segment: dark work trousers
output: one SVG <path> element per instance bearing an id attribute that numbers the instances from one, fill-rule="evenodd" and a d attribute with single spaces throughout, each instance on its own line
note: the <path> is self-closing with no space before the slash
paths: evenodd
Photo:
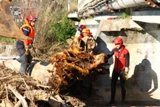
<path id="1" fill-rule="evenodd" d="M 24 53 L 24 54 L 20 56 L 21 57 L 16 60 L 19 61 L 21 64 L 19 72 L 22 73 L 26 74 L 27 73 L 27 69 L 32 60 L 32 57 L 30 53 L 27 55 Z"/>
<path id="2" fill-rule="evenodd" d="M 124 84 L 125 86 L 125 81 L 122 76 L 122 74 L 121 76 L 119 72 L 118 74 L 115 70 L 113 70 L 111 82 L 111 102 L 114 102 L 115 98 L 116 90 L 116 86 L 118 78 L 119 77 L 120 77 L 120 81 L 121 89 L 122 99 L 120 100 L 124 101 L 125 99 L 126 94 L 126 90 Z"/>

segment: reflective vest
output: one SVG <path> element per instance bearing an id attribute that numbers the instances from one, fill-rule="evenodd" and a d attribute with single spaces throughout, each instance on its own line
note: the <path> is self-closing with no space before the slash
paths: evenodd
<path id="1" fill-rule="evenodd" d="M 26 24 L 25 24 L 20 28 L 21 32 L 24 27 L 29 27 L 30 28 L 30 32 L 28 36 L 33 39 L 34 39 L 34 31 L 33 27 L 31 27 L 28 23 Z M 24 46 L 28 46 L 28 45 L 33 43 L 33 40 L 23 40 L 24 44 Z"/>
<path id="2" fill-rule="evenodd" d="M 126 46 L 122 46 L 120 50 L 118 50 L 118 49 L 114 51 L 115 61 L 114 68 L 117 73 L 120 73 L 120 71 L 124 70 L 126 65 L 126 59 L 125 55 L 128 54 L 128 50 L 124 47 Z"/>

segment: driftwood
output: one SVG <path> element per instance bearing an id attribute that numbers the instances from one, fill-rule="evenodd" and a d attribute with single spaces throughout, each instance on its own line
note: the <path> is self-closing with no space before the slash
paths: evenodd
<path id="1" fill-rule="evenodd" d="M 27 90 L 29 91 L 25 91 L 24 96 L 25 94 L 26 98 L 32 101 L 33 100 L 38 101 L 42 100 L 43 101 L 48 101 L 48 99 L 51 95 L 52 94 L 47 91 L 43 90 Z"/>
<path id="2" fill-rule="evenodd" d="M 54 54 L 54 55 L 50 57 L 50 62 L 54 67 L 54 69 L 52 70 L 47 70 L 51 73 L 53 73 L 54 74 L 50 77 L 49 84 L 50 86 L 55 87 L 53 88 L 59 91 L 62 90 L 67 87 L 71 85 L 73 84 L 69 81 L 85 80 L 87 79 L 89 81 L 94 82 L 96 79 L 98 75 L 98 73 L 102 71 L 105 66 L 108 62 L 108 58 L 107 58 L 106 54 L 102 53 L 97 55 L 95 55 L 89 51 L 88 51 L 84 49 L 85 43 L 83 47 L 83 45 L 78 45 L 84 42 L 83 41 L 79 39 L 75 38 L 73 38 L 73 42 L 71 43 L 70 44 L 70 49 L 67 50 L 67 49 L 62 52 Z"/>
<path id="3" fill-rule="evenodd" d="M 14 88 L 10 85 L 8 85 L 8 89 L 10 89 L 19 100 L 20 101 L 21 101 L 23 107 L 28 107 L 27 103 L 24 97 Z"/>
<path id="4" fill-rule="evenodd" d="M 16 107 L 20 107 L 22 103 L 22 101 L 20 100 L 13 106 Z"/>
<path id="5" fill-rule="evenodd" d="M 14 107 L 14 105 L 11 101 L 7 99 L 3 99 L 1 103 L 0 102 L 0 107 Z M 19 107 L 18 105 L 17 107 Z"/>
<path id="6" fill-rule="evenodd" d="M 29 76 L 23 74 L 17 73 L 14 71 L 3 66 L 0 66 L 0 83 L 1 81 L 0 88 L 0 98 L 2 99 L 0 105 L 0 107 L 36 107 L 37 103 L 36 102 L 42 101 L 47 102 L 50 106 L 51 107 L 68 107 L 67 103 L 66 105 L 66 100 L 70 107 L 75 107 L 72 105 L 78 105 L 82 102 L 80 101 L 78 101 L 74 103 L 74 101 L 72 101 L 72 99 L 76 99 L 74 98 L 69 98 L 71 100 L 69 100 L 66 98 L 67 99 L 62 99 L 63 95 L 58 96 L 58 92 L 51 87 L 52 86 L 45 85 Z M 70 103 L 68 102 L 71 101 L 73 102 L 71 103 Z"/>
<path id="7" fill-rule="evenodd" d="M 50 97 L 48 103 L 49 101 L 49 104 L 53 107 L 67 107 L 65 103 L 59 95 L 55 95 L 54 97 Z"/>
<path id="8" fill-rule="evenodd" d="M 26 99 L 30 100 L 31 103 L 34 103 L 34 101 L 39 101 L 35 99 L 30 99 L 25 96 L 29 95 L 28 96 L 30 95 L 31 96 L 31 93 L 25 94 L 26 93 L 30 90 L 30 91 L 34 89 L 40 90 L 44 89 L 44 87 L 42 83 L 42 85 L 35 80 L 30 77 L 27 76 L 22 74 L 17 73 L 10 69 L 8 69 L 2 66 L 0 66 L 0 81 L 1 83 L 0 88 L 1 92 L 0 95 L 1 99 L 7 99 L 2 102 L 5 102 L 7 101 L 7 105 L 8 105 L 7 107 L 9 107 L 9 100 L 11 102 L 13 102 L 11 107 L 15 106 L 16 107 L 20 107 L 22 105 L 24 107 L 29 107 L 29 105 L 27 101 L 26 100 Z M 36 98 L 36 95 L 34 94 L 32 94 L 33 97 Z M 11 101 L 11 99 L 15 99 L 15 102 Z M 46 91 L 48 89 L 48 92 L 50 92 L 48 88 L 47 88 L 45 88 Z M 2 105 L 5 105 L 2 103 L 0 105 L 3 107 Z M 43 88 L 41 88 L 42 86 Z M 17 100 L 18 98 L 18 102 Z M 7 106 L 3 106 L 5 107 Z"/>

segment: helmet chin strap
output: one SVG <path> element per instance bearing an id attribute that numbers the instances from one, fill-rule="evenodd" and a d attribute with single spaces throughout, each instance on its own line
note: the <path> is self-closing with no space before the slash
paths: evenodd
<path id="1" fill-rule="evenodd" d="M 123 45 L 119 45 L 121 46 L 118 48 L 116 49 L 120 50 L 121 49 Z"/>

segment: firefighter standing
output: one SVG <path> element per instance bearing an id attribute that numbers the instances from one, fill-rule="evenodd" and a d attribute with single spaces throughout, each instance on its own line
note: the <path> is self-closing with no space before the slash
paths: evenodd
<path id="1" fill-rule="evenodd" d="M 92 35 L 92 34 L 88 28 L 84 28 L 81 33 L 82 34 L 82 38 L 81 38 L 83 42 L 84 40 L 85 45 L 84 50 L 88 51 L 89 53 L 93 53 L 93 51 L 96 46 L 96 42 Z"/>
<path id="2" fill-rule="evenodd" d="M 27 68 L 31 62 L 32 61 L 32 57 L 29 51 L 30 45 L 34 44 L 33 43 L 34 35 L 34 29 L 36 18 L 35 16 L 31 15 L 29 17 L 25 18 L 26 25 L 25 23 L 20 29 L 24 34 L 25 35 L 30 37 L 31 39 L 32 37 L 32 40 L 28 40 L 20 41 L 22 40 L 17 40 L 16 44 L 16 48 L 20 57 L 21 58 L 17 59 L 21 64 L 19 72 L 22 73 L 26 74 L 27 72 Z"/>
<path id="3" fill-rule="evenodd" d="M 116 84 L 119 76 L 120 78 L 121 94 L 122 94 L 121 103 L 123 104 L 125 100 L 126 95 L 125 82 L 127 78 L 127 76 L 129 69 L 129 65 L 130 57 L 129 52 L 125 47 L 123 44 L 123 42 L 122 38 L 118 38 L 120 37 L 116 38 L 114 41 L 115 47 L 111 52 L 112 53 L 108 55 L 107 54 L 108 58 L 112 56 L 113 54 L 115 57 L 115 61 L 114 68 L 112 73 L 111 86 L 111 99 L 109 103 L 110 104 L 114 104 L 115 98 L 116 88 Z"/>

